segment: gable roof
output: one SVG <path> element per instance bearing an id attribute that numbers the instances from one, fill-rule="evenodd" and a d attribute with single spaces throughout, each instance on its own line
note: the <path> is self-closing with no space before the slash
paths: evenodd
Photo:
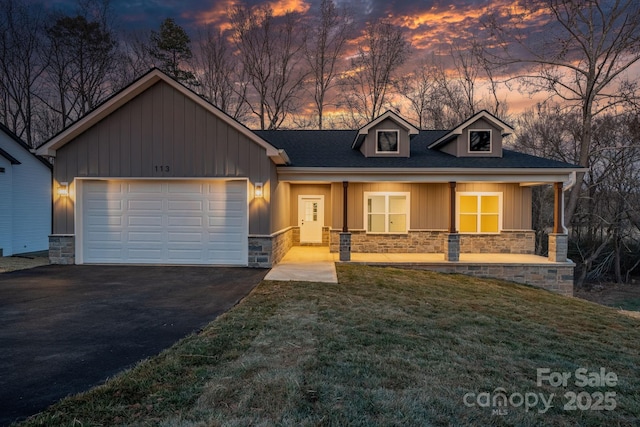
<path id="1" fill-rule="evenodd" d="M 86 115 L 66 128 L 37 148 L 36 152 L 41 155 L 55 156 L 57 150 L 77 137 L 137 96 L 161 80 L 190 99 L 257 144 L 265 149 L 269 157 L 277 164 L 286 164 L 288 160 L 287 154 L 282 150 L 276 148 L 253 132 L 245 126 L 191 90 L 175 80 L 157 68 L 154 68 L 120 91 L 110 97 Z"/>
<path id="2" fill-rule="evenodd" d="M 461 135 L 463 130 L 476 121 L 480 119 L 485 119 L 501 130 L 502 137 L 508 135 L 514 132 L 514 130 L 511 126 L 485 110 L 482 110 L 469 118 L 441 137 L 429 145 L 428 148 L 436 148 L 442 145 L 460 135 Z"/>
<path id="3" fill-rule="evenodd" d="M 35 154 L 27 144 L 4 124 L 0 123 L 0 131 L 4 133 L 20 147 L 46 166 L 50 169 L 52 169 L 52 164 L 44 158 Z M 0 148 L 0 155 L 5 158 L 11 162 L 11 164 L 17 165 L 21 164 L 21 162 L 5 150 Z"/>
<path id="4" fill-rule="evenodd" d="M 386 112 L 376 118 L 359 129 L 357 134 L 352 144 L 352 148 L 357 148 L 360 146 L 371 129 L 383 121 L 387 119 L 391 119 L 392 120 L 404 128 L 409 132 L 409 135 L 417 135 L 420 130 L 394 112 L 387 110 Z"/>

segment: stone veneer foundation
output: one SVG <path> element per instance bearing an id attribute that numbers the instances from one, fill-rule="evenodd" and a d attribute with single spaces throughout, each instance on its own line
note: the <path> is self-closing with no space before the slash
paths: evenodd
<path id="1" fill-rule="evenodd" d="M 530 285 L 548 290 L 566 296 L 573 296 L 574 263 L 567 262 L 562 265 L 538 264 L 492 264 L 456 263 L 455 265 L 449 264 L 433 264 L 411 267 L 447 273 L 454 273 L 467 275 L 484 278 L 496 278 L 513 282 Z"/>
<path id="2" fill-rule="evenodd" d="M 75 264 L 75 235 L 49 235 L 49 259 L 51 264 L 71 265 Z"/>
<path id="3" fill-rule="evenodd" d="M 248 267 L 270 268 L 281 260 L 293 245 L 293 228 L 289 228 L 269 236 L 249 236 Z"/>
<path id="4" fill-rule="evenodd" d="M 390 266 L 426 270 L 452 274 L 461 274 L 484 278 L 495 278 L 533 286 L 551 291 L 566 296 L 573 296 L 573 275 L 575 264 L 569 261 L 564 263 L 550 264 L 551 263 L 531 264 L 518 263 L 506 264 L 453 262 L 433 263 L 394 263 L 358 262 L 357 264 Z"/>
<path id="5" fill-rule="evenodd" d="M 351 243 L 352 253 L 445 253 L 445 242 L 449 233 L 445 231 L 410 231 L 406 234 L 368 234 L 362 230 L 349 230 L 352 234 Z M 475 235 L 459 234 L 460 253 L 498 253 L 535 254 L 535 231 L 504 231 L 499 234 L 481 234 Z M 339 237 L 340 231 L 331 229 L 330 234 L 330 252 L 339 252 Z"/>
<path id="6" fill-rule="evenodd" d="M 566 235 L 550 236 L 550 262 L 532 263 L 475 263 L 459 261 L 459 253 L 496 253 L 533 254 L 535 249 L 535 231 L 508 231 L 497 234 L 462 235 L 449 233 L 442 231 L 413 231 L 400 235 L 378 235 L 352 230 L 350 234 L 351 252 L 372 253 L 444 253 L 446 261 L 425 263 L 392 263 L 393 266 L 430 270 L 445 273 L 453 273 L 485 278 L 495 278 L 538 287 L 567 296 L 573 296 L 573 276 L 575 264 L 566 258 Z M 340 252 L 340 261 L 347 261 L 343 248 L 345 242 L 343 238 L 345 234 L 331 229 L 330 252 Z M 369 265 L 389 265 L 388 263 L 360 262 Z"/>

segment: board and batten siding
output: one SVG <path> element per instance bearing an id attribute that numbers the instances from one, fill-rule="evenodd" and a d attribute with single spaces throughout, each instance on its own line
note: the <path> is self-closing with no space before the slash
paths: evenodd
<path id="1" fill-rule="evenodd" d="M 446 230 L 448 226 L 449 183 L 356 183 L 350 182 L 348 189 L 348 228 L 356 230 L 364 230 L 364 192 L 410 192 L 410 230 Z M 503 192 L 503 230 L 531 230 L 532 225 L 531 214 L 531 187 L 522 187 L 518 184 L 457 183 L 457 192 Z M 332 183 L 332 217 L 331 228 L 336 229 L 342 229 L 343 207 L 343 190 L 342 183 Z"/>
<path id="2" fill-rule="evenodd" d="M 360 148 L 360 150 L 365 157 L 410 157 L 410 138 L 407 130 L 400 126 L 393 120 L 386 119 L 370 129 L 368 135 L 366 135 L 365 140 Z M 399 153 L 376 153 L 377 139 L 377 130 L 384 130 L 399 131 L 398 135 Z"/>
<path id="3" fill-rule="evenodd" d="M 249 234 L 269 234 L 271 226 L 269 208 L 272 180 L 276 177 L 273 165 L 263 148 L 210 112 L 167 84 L 160 81 L 96 124 L 72 141 L 57 150 L 54 179 L 58 182 L 73 182 L 75 177 L 124 178 L 187 178 L 246 177 L 250 180 Z M 54 234 L 74 234 L 73 201 L 71 197 L 62 197 L 54 195 Z M 265 196 L 261 199 L 252 199 L 254 182 L 263 182 Z M 72 195 L 76 189 L 72 186 Z"/>

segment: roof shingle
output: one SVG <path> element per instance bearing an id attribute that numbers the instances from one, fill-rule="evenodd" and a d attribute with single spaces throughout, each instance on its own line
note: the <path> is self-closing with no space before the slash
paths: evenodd
<path id="1" fill-rule="evenodd" d="M 411 139 L 410 157 L 364 157 L 360 151 L 350 148 L 358 131 L 352 130 L 273 130 L 271 131 L 253 131 L 258 135 L 277 148 L 285 150 L 292 162 L 287 167 L 330 168 L 415 168 L 419 169 L 464 168 L 510 169 L 514 168 L 533 169 L 557 169 L 578 168 L 575 165 L 522 153 L 504 148 L 502 158 L 479 157 L 456 157 L 434 149 L 427 149 L 428 146 L 448 132 L 440 130 L 423 130 Z"/>

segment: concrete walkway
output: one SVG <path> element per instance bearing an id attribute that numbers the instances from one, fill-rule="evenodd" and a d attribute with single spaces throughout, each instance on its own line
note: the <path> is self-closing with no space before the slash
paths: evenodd
<path id="1" fill-rule="evenodd" d="M 280 262 L 269 271 L 264 280 L 285 281 L 298 281 L 315 282 L 338 283 L 335 265 L 335 259 L 338 254 L 331 254 L 328 247 L 315 247 L 293 246 Z"/>

